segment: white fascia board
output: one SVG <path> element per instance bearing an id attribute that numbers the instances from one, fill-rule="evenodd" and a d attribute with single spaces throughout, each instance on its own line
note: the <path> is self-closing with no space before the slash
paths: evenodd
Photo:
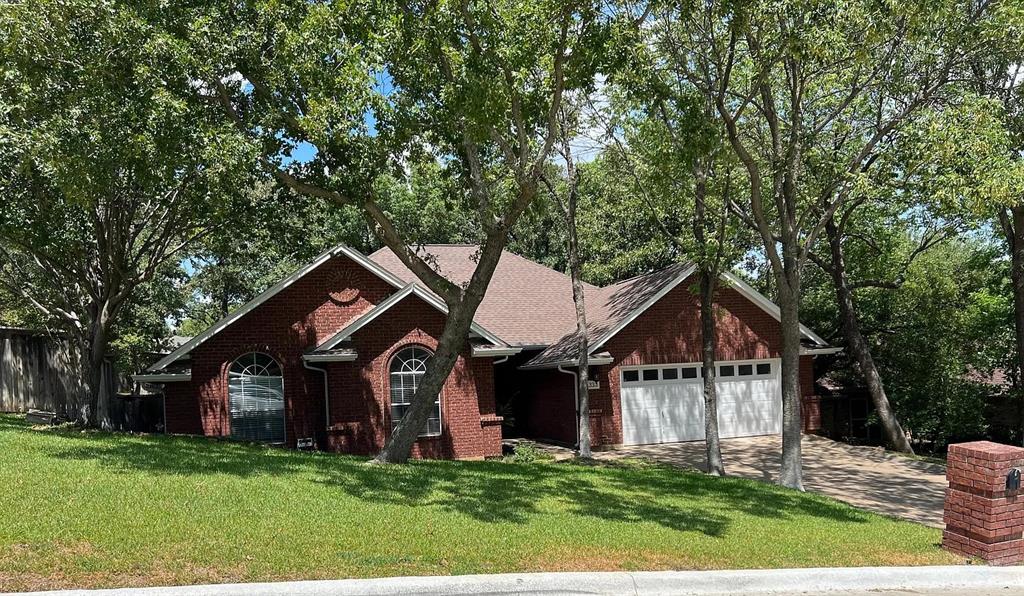
<path id="1" fill-rule="evenodd" d="M 600 348 L 610 339 L 638 317 L 649 308 L 665 296 L 673 289 L 686 279 L 691 276 L 696 269 L 696 265 L 690 264 L 672 281 L 637 308 L 618 324 L 606 332 L 591 345 L 589 353 L 593 354 L 596 350 Z"/>
<path id="2" fill-rule="evenodd" d="M 159 374 L 140 374 L 132 375 L 132 379 L 137 382 L 144 383 L 186 382 L 191 380 L 191 373 L 161 373 Z"/>
<path id="3" fill-rule="evenodd" d="M 444 314 L 449 314 L 446 304 L 414 282 L 408 284 L 399 291 L 393 294 L 352 322 L 340 331 L 317 347 L 315 351 L 323 351 L 332 349 L 405 298 L 412 294 L 417 296 Z M 475 322 L 470 327 L 471 331 L 495 345 L 501 347 L 508 346 L 504 342 Z"/>
<path id="4" fill-rule="evenodd" d="M 406 284 L 399 278 L 360 252 L 345 245 L 339 245 L 336 250 L 360 264 L 366 269 L 394 287 L 401 288 Z"/>
<path id="5" fill-rule="evenodd" d="M 157 372 L 179 359 L 201 344 L 294 283 L 305 275 L 339 254 L 345 255 L 396 288 L 402 287 L 402 281 L 357 251 L 344 245 L 338 245 L 320 255 L 310 263 L 294 272 L 225 317 L 175 350 L 152 366 L 148 370 Z"/>
<path id="6" fill-rule="evenodd" d="M 734 288 L 777 320 L 781 322 L 780 310 L 778 306 L 762 294 L 750 286 L 737 276 L 729 272 L 725 272 L 720 277 L 730 283 Z M 804 325 L 800 323 L 800 329 L 804 336 L 821 346 L 825 347 L 829 346 L 828 342 L 819 336 L 810 329 Z"/>
<path id="7" fill-rule="evenodd" d="M 577 358 L 570 360 L 565 360 L 529 366 L 525 365 L 518 367 L 522 370 L 537 370 L 554 369 L 569 366 L 578 366 L 579 362 Z M 614 363 L 614 359 L 608 352 L 593 355 L 588 358 L 588 366 L 600 366 Z"/>
<path id="8" fill-rule="evenodd" d="M 312 353 L 303 355 L 303 360 L 307 362 L 352 362 L 356 360 L 358 356 L 354 351 L 353 353 L 337 354 L 333 354 L 329 353 L 325 354 L 320 354 Z"/>
<path id="9" fill-rule="evenodd" d="M 472 346 L 472 357 L 501 357 L 515 355 L 521 352 L 523 348 L 515 347 L 500 347 L 478 346 Z"/>

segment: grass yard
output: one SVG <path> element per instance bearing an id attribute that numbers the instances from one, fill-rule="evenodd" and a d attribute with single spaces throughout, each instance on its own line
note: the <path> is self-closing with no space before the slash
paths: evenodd
<path id="1" fill-rule="evenodd" d="M 44 588 L 161 585 L 214 582 L 555 570 L 608 570 L 946 564 L 957 560 L 937 547 L 940 531 L 864 512 L 833 500 L 747 480 L 715 478 L 651 465 L 585 466 L 572 463 L 421 462 L 399 467 L 366 466 L 360 458 L 294 452 L 205 439 L 32 429 L 19 417 L 0 415 L 0 591 Z"/>

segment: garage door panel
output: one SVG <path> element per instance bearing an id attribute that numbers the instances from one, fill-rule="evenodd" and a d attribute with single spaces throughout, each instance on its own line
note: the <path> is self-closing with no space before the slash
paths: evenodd
<path id="1" fill-rule="evenodd" d="M 704 411 L 702 383 L 700 379 L 682 379 L 663 380 L 624 382 L 621 387 L 623 441 L 626 445 L 699 440 L 704 440 Z M 721 377 L 717 378 L 719 432 L 721 437 L 726 438 L 780 433 L 782 413 L 778 361 L 761 361 L 746 364 L 761 365 L 771 370 L 770 375 Z M 691 364 L 664 365 L 664 367 L 695 366 Z M 733 371 L 752 369 L 733 365 Z"/>
<path id="2" fill-rule="evenodd" d="M 648 383 L 622 389 L 623 438 L 625 444 L 643 444 L 697 440 L 703 438 L 703 412 L 702 399 L 700 390 L 692 387 L 693 383 Z"/>

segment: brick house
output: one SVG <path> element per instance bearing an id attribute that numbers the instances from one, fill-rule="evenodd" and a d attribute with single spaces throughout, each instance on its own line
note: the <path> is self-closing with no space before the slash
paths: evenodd
<path id="1" fill-rule="evenodd" d="M 330 250 L 173 351 L 135 379 L 163 387 L 167 433 L 220 436 L 359 454 L 376 453 L 404 412 L 443 329 L 447 308 L 386 248 L 368 256 L 341 245 Z M 575 382 L 575 314 L 568 276 L 505 251 L 454 368 L 435 404 L 435 409 L 413 451 L 417 457 L 480 458 L 501 454 L 502 433 L 573 445 L 577 440 Z M 694 266 L 681 264 L 602 288 L 586 285 L 591 335 L 591 415 L 594 447 L 703 439 L 699 306 L 692 288 Z M 740 280 L 726 273 L 718 300 L 719 334 L 720 420 L 723 436 L 741 436 L 781 432 L 778 308 Z M 463 245 L 423 246 L 437 270 L 456 283 L 466 283 L 475 267 L 475 247 Z M 805 346 L 800 360 L 806 430 L 815 431 L 817 422 L 811 363 L 814 355 L 836 351 L 804 327 Z"/>

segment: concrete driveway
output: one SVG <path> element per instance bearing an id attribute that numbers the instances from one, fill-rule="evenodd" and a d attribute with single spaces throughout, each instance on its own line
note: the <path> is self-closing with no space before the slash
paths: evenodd
<path id="1" fill-rule="evenodd" d="M 853 446 L 806 434 L 802 444 L 804 489 L 827 495 L 865 509 L 935 527 L 943 527 L 942 514 L 946 482 L 944 465 L 895 455 L 878 448 Z M 781 437 L 777 435 L 723 440 L 722 448 L 727 474 L 769 482 L 777 480 L 780 466 Z M 681 467 L 705 469 L 704 442 L 666 444 L 622 447 L 613 451 L 595 453 L 596 458 L 605 460 L 628 457 L 638 457 Z"/>

